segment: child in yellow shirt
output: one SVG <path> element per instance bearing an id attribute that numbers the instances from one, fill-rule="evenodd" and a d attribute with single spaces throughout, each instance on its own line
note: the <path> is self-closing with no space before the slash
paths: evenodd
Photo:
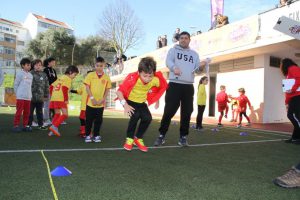
<path id="1" fill-rule="evenodd" d="M 200 79 L 198 88 L 197 99 L 198 111 L 196 119 L 196 130 L 200 130 L 199 131 L 203 130 L 202 122 L 203 120 L 203 115 L 206 105 L 206 98 L 207 100 L 205 85 L 209 84 L 208 83 L 208 77 L 206 76 L 204 76 Z"/>
<path id="2" fill-rule="evenodd" d="M 96 57 L 95 71 L 88 74 L 83 82 L 86 86 L 87 97 L 86 102 L 87 102 L 86 107 L 86 119 L 85 134 L 86 132 L 85 143 L 89 143 L 93 141 L 97 143 L 101 141 L 101 137 L 99 134 L 100 130 L 103 120 L 103 115 L 105 103 L 108 92 L 111 87 L 111 81 L 108 75 L 104 74 L 104 68 L 106 64 L 105 60 L 101 57 Z M 94 135 L 93 139 L 90 135 L 92 127 L 94 128 L 93 131 Z"/>
<path id="3" fill-rule="evenodd" d="M 130 118 L 127 130 L 127 136 L 126 141 L 123 147 L 126 151 L 131 151 L 134 143 L 142 152 L 147 152 L 148 148 L 144 145 L 143 136 L 152 121 L 152 117 L 150 112 L 147 106 L 155 103 L 155 108 L 159 108 L 159 99 L 165 91 L 167 87 L 167 83 L 161 72 L 156 72 L 156 63 L 152 57 L 146 57 L 142 58 L 138 66 L 138 72 L 135 72 L 128 75 L 120 86 L 117 92 L 117 96 L 124 108 L 124 112 L 129 115 Z M 139 119 L 140 123 L 137 129 L 137 126 Z M 146 103 L 147 100 L 148 105 Z"/>
<path id="4" fill-rule="evenodd" d="M 55 113 L 52 122 L 52 126 L 49 127 L 50 133 L 47 135 L 51 136 L 54 134 L 57 136 L 61 136 L 58 129 L 59 125 L 66 119 L 68 118 L 68 109 L 67 105 L 69 100 L 68 94 L 69 90 L 71 87 L 72 80 L 76 77 L 79 72 L 78 68 L 76 66 L 70 65 L 66 70 L 64 75 L 58 78 L 55 82 L 51 84 L 50 88 L 50 92 L 51 96 L 49 108 L 54 110 Z"/>

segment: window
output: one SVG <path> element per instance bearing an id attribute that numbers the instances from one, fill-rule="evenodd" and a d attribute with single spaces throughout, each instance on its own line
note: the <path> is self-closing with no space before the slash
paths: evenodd
<path id="1" fill-rule="evenodd" d="M 11 43 L 15 43 L 16 41 L 14 37 L 6 35 L 5 37 L 4 35 L 4 40 L 7 42 Z"/>
<path id="2" fill-rule="evenodd" d="M 16 30 L 16 33 L 19 33 L 19 30 Z"/>
<path id="3" fill-rule="evenodd" d="M 14 66 L 14 62 L 15 64 L 14 60 L 4 60 L 3 63 L 4 66 Z"/>
<path id="4" fill-rule="evenodd" d="M 270 56 L 270 65 L 271 67 L 280 68 L 280 66 L 281 58 L 273 56 Z"/>
<path id="5" fill-rule="evenodd" d="M 5 47 L 4 48 L 4 54 L 8 54 L 12 55 L 15 54 L 15 50 L 13 48 Z"/>
<path id="6" fill-rule="evenodd" d="M 25 42 L 23 41 L 17 41 L 17 45 L 21 46 L 25 46 Z"/>
<path id="7" fill-rule="evenodd" d="M 38 22 L 38 26 L 48 29 L 53 28 L 60 28 L 58 26 L 51 24 L 50 24 L 43 22 Z"/>
<path id="8" fill-rule="evenodd" d="M 0 32 L 0 42 L 3 41 L 4 41 L 4 34 L 1 34 Z"/>
<path id="9" fill-rule="evenodd" d="M 4 54 L 4 47 L 2 46 L 0 46 L 0 54 Z"/>
<path id="10" fill-rule="evenodd" d="M 23 58 L 24 54 L 22 52 L 18 52 L 17 50 L 16 55 L 17 60 L 21 60 Z"/>

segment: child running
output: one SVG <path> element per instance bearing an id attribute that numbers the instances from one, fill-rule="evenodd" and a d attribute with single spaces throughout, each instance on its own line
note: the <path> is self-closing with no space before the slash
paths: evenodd
<path id="1" fill-rule="evenodd" d="M 242 116 L 244 115 L 248 122 L 246 125 L 246 126 L 250 126 L 251 124 L 250 119 L 247 115 L 246 113 L 247 107 L 247 103 L 250 109 L 251 108 L 251 104 L 248 98 L 245 94 L 245 89 L 243 88 L 239 88 L 238 91 L 240 94 L 240 96 L 235 99 L 238 101 L 239 105 L 239 122 L 237 126 L 237 128 L 239 128 L 243 125 L 241 124 L 242 122 Z"/>
<path id="2" fill-rule="evenodd" d="M 69 90 L 71 87 L 72 80 L 74 79 L 79 72 L 78 68 L 76 66 L 70 65 L 66 70 L 64 75 L 58 78 L 55 82 L 51 84 L 50 89 L 51 98 L 50 101 L 50 109 L 54 109 L 55 114 L 54 115 L 52 122 L 52 124 L 49 129 L 50 131 L 49 136 L 51 136 L 54 134 L 57 136 L 61 136 L 58 129 L 59 125 L 66 119 L 68 118 L 68 109 L 67 105 L 69 100 L 68 95 Z"/>
<path id="3" fill-rule="evenodd" d="M 22 70 L 17 72 L 16 77 L 14 84 L 14 91 L 16 95 L 17 102 L 16 103 L 16 111 L 14 119 L 14 126 L 12 130 L 14 132 L 22 132 L 20 131 L 30 132 L 32 131 L 32 127 L 28 126 L 30 111 L 30 106 L 32 95 L 32 88 L 31 90 L 33 77 L 31 73 L 29 72 L 31 68 L 31 61 L 27 58 L 23 58 L 20 62 L 20 63 Z M 23 126 L 22 129 L 19 125 L 22 114 L 23 114 Z"/>
<path id="4" fill-rule="evenodd" d="M 85 143 L 89 143 L 93 141 L 97 143 L 101 141 L 101 137 L 99 134 L 100 130 L 103 120 L 103 113 L 107 95 L 111 86 L 111 81 L 108 75 L 104 74 L 104 68 L 106 64 L 105 60 L 101 57 L 97 57 L 95 65 L 95 72 L 92 72 L 87 75 L 84 81 L 84 83 L 86 86 L 87 97 L 86 102 L 87 102 L 86 109 L 86 119 L 85 134 L 86 132 Z M 93 139 L 90 135 L 92 127 L 94 128 L 93 131 L 94 136 Z"/>
<path id="5" fill-rule="evenodd" d="M 222 127 L 223 126 L 221 122 L 223 117 L 223 115 L 226 119 L 227 117 L 228 111 L 228 107 L 227 103 L 231 102 L 228 100 L 228 96 L 226 92 L 226 86 L 222 85 L 220 87 L 220 91 L 217 95 L 216 100 L 218 103 L 218 112 L 220 112 L 218 123 L 218 127 Z M 225 115 L 224 116 L 224 111 L 225 111 Z"/>
<path id="6" fill-rule="evenodd" d="M 131 151 L 134 143 L 142 152 L 147 152 L 148 148 L 144 145 L 143 137 L 152 120 L 151 114 L 146 103 L 148 100 L 148 106 L 156 102 L 155 106 L 156 110 L 159 106 L 159 100 L 162 95 L 165 91 L 167 87 L 167 83 L 161 72 L 156 72 L 156 63 L 152 57 L 146 57 L 141 59 L 138 66 L 138 72 L 130 73 L 119 87 L 117 92 L 117 96 L 124 108 L 124 112 L 129 115 L 130 118 L 127 130 L 127 136 L 126 141 L 123 147 L 126 151 Z M 137 129 L 137 124 L 140 119 L 139 127 Z"/>

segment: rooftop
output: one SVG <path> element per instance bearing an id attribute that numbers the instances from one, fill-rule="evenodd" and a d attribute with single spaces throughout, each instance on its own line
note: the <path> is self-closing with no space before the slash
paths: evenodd
<path id="1" fill-rule="evenodd" d="M 21 23 L 12 21 L 6 19 L 0 18 L 0 22 L 5 23 L 16 26 L 21 27 L 23 27 Z"/>
<path id="2" fill-rule="evenodd" d="M 69 29 L 73 30 L 73 28 L 67 24 L 63 22 L 52 19 L 47 18 L 44 16 L 39 15 L 35 14 L 32 13 L 34 17 L 36 17 L 39 21 L 43 21 L 44 22 L 53 24 Z"/>

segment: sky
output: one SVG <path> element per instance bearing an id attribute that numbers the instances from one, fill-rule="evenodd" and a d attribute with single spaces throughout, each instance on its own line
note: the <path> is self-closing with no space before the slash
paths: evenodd
<path id="1" fill-rule="evenodd" d="M 140 43 L 133 49 L 128 50 L 126 53 L 127 56 L 140 55 L 155 50 L 156 46 L 156 41 L 159 35 L 167 35 L 168 39 L 170 45 L 174 31 L 178 27 L 183 31 L 187 31 L 191 33 L 198 31 L 206 32 L 210 27 L 210 0 L 124 0 L 128 3 L 142 23 L 144 35 Z M 99 31 L 99 21 L 105 8 L 114 0 L 41 0 L 12 0 L 6 1 L 2 0 L 0 11 L 0 18 L 2 18 L 23 23 L 30 12 L 60 21 L 65 22 L 74 28 L 76 37 L 84 38 L 90 35 L 96 35 Z M 248 0 L 244 1 L 230 0 L 224 0 L 224 15 L 229 16 L 229 22 L 234 22 L 270 9 L 274 8 L 278 1 L 274 0 Z"/>

